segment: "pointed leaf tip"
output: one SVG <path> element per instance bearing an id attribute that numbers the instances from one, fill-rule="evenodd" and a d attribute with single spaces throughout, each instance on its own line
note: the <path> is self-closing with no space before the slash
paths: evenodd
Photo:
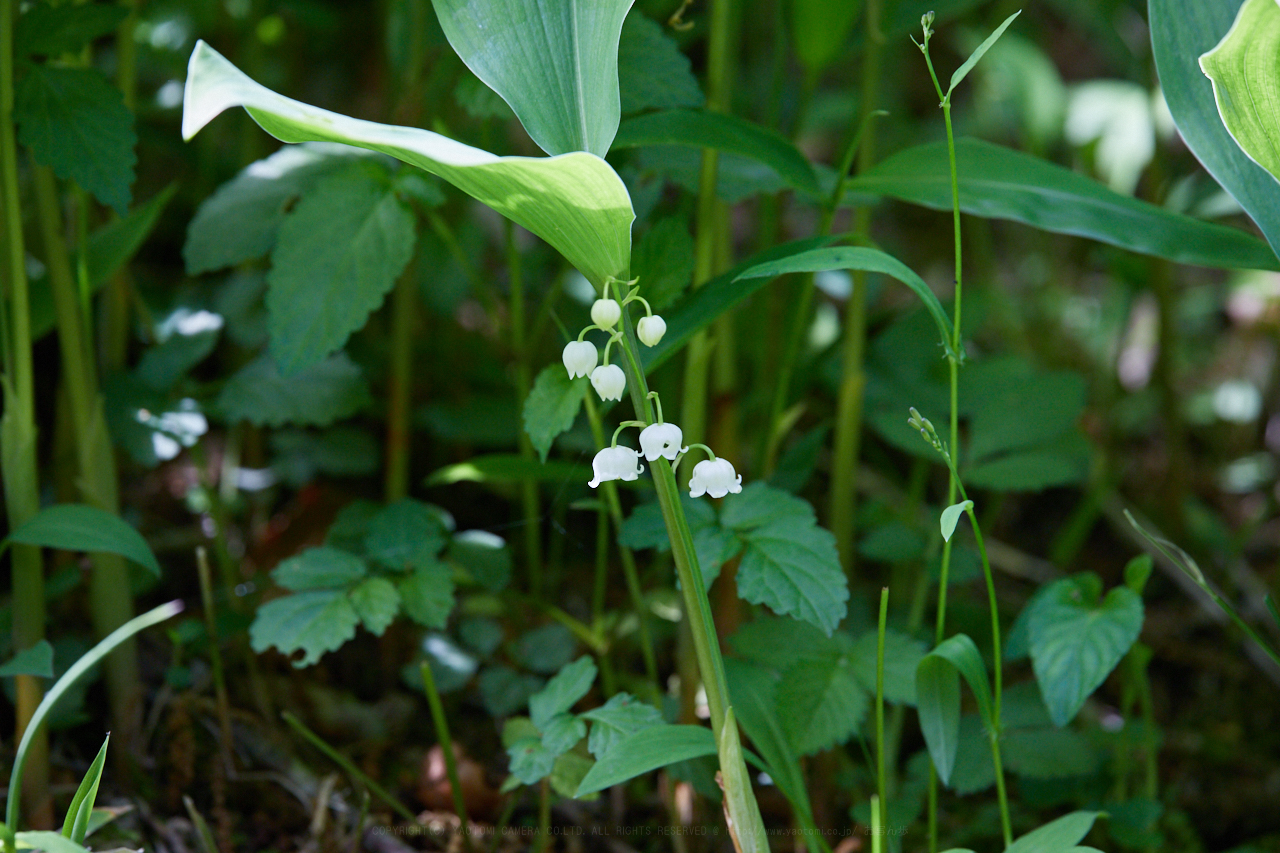
<path id="1" fill-rule="evenodd" d="M 961 515 L 967 510 L 973 507 L 973 503 L 970 499 L 948 507 L 941 513 L 941 531 L 944 541 L 949 541 L 955 530 Z"/>

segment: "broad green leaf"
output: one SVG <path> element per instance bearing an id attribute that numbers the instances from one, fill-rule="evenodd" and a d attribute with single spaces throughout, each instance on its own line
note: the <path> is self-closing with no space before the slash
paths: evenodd
<path id="1" fill-rule="evenodd" d="M 919 663 L 925 653 L 925 644 L 895 630 L 889 629 L 885 636 L 884 694 L 886 701 L 914 706 L 917 700 L 915 674 Z M 850 656 L 854 673 L 865 690 L 870 694 L 875 694 L 878 647 L 878 639 L 875 631 L 867 631 L 855 642 Z"/>
<path id="2" fill-rule="evenodd" d="M 1182 138 L 1211 175 L 1237 200 L 1262 231 L 1274 251 L 1280 252 L 1280 197 L 1266 171 L 1261 168 L 1234 143 L 1218 113 L 1212 83 L 1203 75 L 1197 58 L 1212 49 L 1230 29 L 1243 0 L 1148 0 L 1148 16 L 1154 57 L 1164 97 Z"/>
<path id="3" fill-rule="evenodd" d="M 532 785 L 549 775 L 552 771 L 556 756 L 543 745 L 540 739 L 531 737 L 522 739 L 508 747 L 507 751 L 510 758 L 509 768 L 512 775 L 523 784 Z"/>
<path id="4" fill-rule="evenodd" d="M 320 431 L 285 429 L 272 432 L 268 438 L 272 453 L 271 467 L 284 482 L 298 489 L 313 482 L 319 473 L 337 477 L 351 477 L 372 474 L 378 471 L 382 453 L 381 436 L 376 437 L 369 431 L 353 426 L 338 426 Z"/>
<path id="5" fill-rule="evenodd" d="M 777 707 L 792 748 L 798 755 L 807 755 L 833 747 L 846 741 L 859 730 L 870 703 L 869 697 L 854 673 L 853 662 L 848 655 L 831 655 L 817 659 L 800 661 L 785 671 L 777 686 Z"/>
<path id="6" fill-rule="evenodd" d="M 1245 0 L 1231 28 L 1215 48 L 1200 57 L 1200 66 L 1213 83 L 1214 94 L 1220 116 L 1229 133 L 1243 151 L 1276 179 L 1280 181 L 1280 6 L 1273 0 Z"/>
<path id="7" fill-rule="evenodd" d="M 663 311 L 684 293 L 691 283 L 694 266 L 694 243 L 684 217 L 672 216 L 660 220 L 642 236 L 633 254 L 632 275 L 638 279 L 639 292 L 649 303 L 655 312 Z"/>
<path id="8" fill-rule="evenodd" d="M 411 574 L 396 580 L 397 588 L 404 612 L 413 620 L 424 627 L 440 629 L 445 626 L 454 604 L 454 586 L 451 569 L 447 564 L 433 560 L 429 563 L 416 565 Z"/>
<path id="9" fill-rule="evenodd" d="M 592 722 L 587 748 L 597 759 L 601 759 L 621 740 L 640 730 L 664 724 L 663 716 L 656 708 L 625 692 L 615 695 L 601 707 L 583 713 L 581 717 Z"/>
<path id="10" fill-rule="evenodd" d="M 345 551 L 330 547 L 309 548 L 309 549 L 280 563 L 272 572 L 272 578 L 279 586 L 292 591 L 345 588 L 350 584 L 365 577 L 368 571 L 363 560 Z"/>
<path id="11" fill-rule="evenodd" d="M 604 758 L 600 759 L 582 781 L 575 796 L 579 798 L 587 794 L 602 790 L 658 768 L 682 761 L 718 753 L 715 740 L 710 728 L 691 725 L 664 725 L 643 729 L 625 738 L 613 746 Z"/>
<path id="12" fill-rule="evenodd" d="M 366 578 L 350 592 L 352 605 L 365 628 L 376 636 L 382 636 L 386 629 L 394 620 L 400 609 L 400 596 L 394 584 L 386 578 L 380 577 Z"/>
<path id="13" fill-rule="evenodd" d="M 1014 220 L 1043 230 L 1086 237 L 1131 251 L 1199 266 L 1280 270 L 1280 259 L 1260 240 L 1240 230 L 1193 219 L 1114 192 L 1099 183 L 1057 165 L 1014 150 L 972 139 L 959 139 L 956 148 L 960 206 L 964 212 L 982 217 Z M 946 143 L 931 143 L 902 151 L 849 181 L 850 192 L 884 195 L 938 210 L 952 210 L 950 178 Z"/>
<path id="14" fill-rule="evenodd" d="M 809 623 L 790 618 L 764 615 L 741 626 L 729 639 L 729 643 L 737 654 L 751 661 L 779 671 L 786 670 L 797 662 L 850 653 L 853 643 L 844 631 L 829 635 Z"/>
<path id="15" fill-rule="evenodd" d="M 112 32 L 128 16 L 128 10 L 121 6 L 102 3 L 67 4 L 55 6 L 42 2 L 31 6 L 18 17 L 14 35 L 14 52 L 16 56 L 55 56 L 79 51 L 95 39 Z"/>
<path id="16" fill-rule="evenodd" d="M 554 755 L 558 756 L 573 748 L 579 741 L 587 735 L 587 727 L 584 721 L 569 713 L 562 713 L 556 715 L 546 722 L 542 739 L 543 746 Z"/>
<path id="17" fill-rule="evenodd" d="M 1088 458 L 1051 449 L 1047 450 L 1036 449 L 1025 451 L 1019 451 L 963 468 L 964 481 L 973 487 L 1005 491 L 1038 491 L 1048 488 L 1079 483 L 1088 478 Z"/>
<path id="18" fill-rule="evenodd" d="M 669 315 L 664 315 L 667 325 L 667 332 L 656 347 L 642 349 L 641 360 L 646 373 L 650 373 L 676 353 L 699 331 L 712 323 L 715 319 L 747 298 L 768 283 L 768 278 L 737 282 L 737 275 L 749 267 L 768 261 L 780 259 L 824 245 L 837 238 L 829 237 L 815 237 L 775 246 L 752 257 L 737 267 L 706 282 L 675 305 Z"/>
<path id="19" fill-rule="evenodd" d="M 561 483 L 580 475 L 586 477 L 589 472 L 581 463 L 553 460 L 541 462 L 512 453 L 506 454 L 490 454 L 474 457 L 469 460 L 440 468 L 428 476 L 424 484 L 429 487 L 447 485 L 459 482 L 502 483 L 523 482 L 527 481 Z"/>
<path id="20" fill-rule="evenodd" d="M 182 331 L 175 331 L 145 351 L 133 372 L 133 377 L 153 391 L 162 393 L 170 391 L 185 374 L 210 355 L 216 346 L 222 322 L 218 315 L 210 315 L 213 319 L 212 328 L 206 327 L 188 334 Z"/>
<path id="21" fill-rule="evenodd" d="M 618 540 L 620 545 L 637 550 L 655 548 L 661 551 L 670 551 L 671 544 L 659 503 L 655 500 L 638 505 L 622 524 Z M 715 511 L 709 502 L 691 498 L 686 490 L 681 490 L 680 499 L 691 532 L 696 533 L 716 522 Z"/>
<path id="22" fill-rule="evenodd" d="M 743 547 L 742 541 L 731 532 L 717 525 L 711 525 L 694 532 L 694 548 L 704 580 L 704 584 L 708 587 L 717 579 L 724 564 L 738 555 Z"/>
<path id="23" fill-rule="evenodd" d="M 133 115 L 125 105 L 121 92 L 96 70 L 31 65 L 17 87 L 14 114 L 19 142 L 30 148 L 37 162 L 51 168 L 58 177 L 73 181 L 124 217 L 130 204 L 130 187 L 134 179 L 136 137 Z"/>
<path id="24" fill-rule="evenodd" d="M 463 568 L 475 583 L 493 592 L 501 592 L 511 580 L 513 565 L 511 552 L 502 538 L 488 531 L 478 530 L 461 531 L 453 537 L 446 556 L 449 561 Z"/>
<path id="25" fill-rule="evenodd" d="M 944 541 L 949 541 L 955 530 L 961 515 L 967 510 L 973 508 L 973 502 L 969 499 L 943 509 L 940 521 L 941 532 Z"/>
<path id="26" fill-rule="evenodd" d="M 634 0 L 487 0 L 481 3 L 464 0 L 432 0 L 446 38 L 467 66 L 510 105 L 531 137 L 549 155 L 586 151 L 602 157 L 608 152 L 619 122 L 618 46 L 624 19 Z"/>
<path id="27" fill-rule="evenodd" d="M 761 126 L 727 114 L 705 111 L 667 110 L 630 118 L 621 124 L 612 145 L 616 149 L 669 145 L 708 148 L 744 156 L 768 166 L 791 187 L 810 196 L 817 196 L 820 191 L 812 165 L 789 140 Z"/>
<path id="28" fill-rule="evenodd" d="M 537 692 L 543 685 L 543 680 L 537 676 L 519 673 L 505 666 L 497 665 L 482 670 L 478 678 L 478 684 L 485 709 L 491 716 L 498 718 L 505 717 L 524 707 L 530 696 Z"/>
<path id="29" fill-rule="evenodd" d="M 145 203 L 135 207 L 126 216 L 112 221 L 93 232 L 88 240 L 87 261 L 90 285 L 95 288 L 100 287 L 132 258 L 152 231 L 164 210 L 178 188 L 178 183 L 171 183 Z"/>
<path id="30" fill-rule="evenodd" d="M 299 592 L 271 600 L 259 608 L 250 629 L 251 646 L 255 652 L 262 653 L 273 646 L 288 657 L 301 650 L 302 657 L 291 661 L 296 669 L 315 664 L 323 654 L 337 649 L 354 637 L 359 617 L 344 591 L 328 589 Z"/>
<path id="31" fill-rule="evenodd" d="M 582 399 L 589 386 L 589 380 L 584 376 L 570 381 L 567 372 L 561 364 L 555 363 L 544 368 L 538 375 L 524 403 L 523 412 L 524 428 L 541 459 L 545 461 L 555 438 L 572 427 L 581 406 Z"/>
<path id="32" fill-rule="evenodd" d="M 1075 431 L 1086 404 L 1087 384 L 1083 376 L 1071 371 L 1047 371 L 1036 369 L 1023 359 L 1013 357 L 979 362 L 966 370 L 961 381 L 960 396 L 965 401 L 962 414 L 971 414 L 970 437 L 965 449 L 968 461 L 985 459 L 1005 451 L 1036 447 Z"/>
<path id="33" fill-rule="evenodd" d="M 414 214 L 377 174 L 357 164 L 325 179 L 305 195 L 281 225 L 272 257 L 266 296 L 271 353 L 284 375 L 294 375 L 318 363 L 344 345 L 350 334 L 365 325 L 369 313 L 378 308 L 412 256 L 417 232 Z"/>
<path id="34" fill-rule="evenodd" d="M 0 668 L 0 677 L 11 677 L 21 675 L 27 675 L 45 678 L 52 678 L 54 674 L 53 665 L 53 647 L 46 639 L 40 641 L 15 655 Z"/>
<path id="35" fill-rule="evenodd" d="M 950 321 L 934 293 L 916 273 L 893 257 L 879 250 L 863 247 L 836 247 L 815 249 L 778 260 L 752 265 L 738 275 L 736 279 L 771 278 L 789 273 L 812 272 L 842 269 L 884 273 L 906 285 L 919 297 L 937 326 L 942 345 L 949 354 L 955 356 L 951 344 L 952 329 Z"/>
<path id="36" fill-rule="evenodd" d="M 418 565 L 431 564 L 446 545 L 447 533 L 439 510 L 429 505 L 411 498 L 402 498 L 381 509 L 370 521 L 364 545 L 366 554 L 370 559 L 392 571 L 407 571 Z"/>
<path id="37" fill-rule="evenodd" d="M 949 96 L 999 38 L 1021 12 L 1019 9 L 1005 19 L 1003 23 L 975 49 L 969 57 L 952 75 L 947 93 Z"/>
<path id="38" fill-rule="evenodd" d="M 858 17 L 862 4 L 860 0 L 794 0 L 791 4 L 791 33 L 794 50 L 810 76 L 818 73 L 850 47 L 849 38 L 852 28 Z"/>
<path id="39" fill-rule="evenodd" d="M 15 838 L 17 849 L 31 849 L 44 851 L 44 853 L 91 853 L 86 848 L 59 833 L 50 831 L 26 831 L 16 833 Z"/>
<path id="40" fill-rule="evenodd" d="M 554 674 L 570 663 L 577 648 L 577 640 L 571 631 L 559 622 L 551 622 L 523 633 L 512 645 L 510 650 L 513 658 L 520 664 L 531 671 L 542 674 Z"/>
<path id="41" fill-rule="evenodd" d="M 949 781 L 955 762 L 960 730 L 960 699 L 959 676 L 963 675 L 977 699 L 982 719 L 989 730 L 993 726 L 991 692 L 984 663 L 974 643 L 967 635 L 959 634 L 946 640 L 921 659 L 916 671 L 917 708 L 922 732 L 940 779 L 945 783 Z"/>
<path id="42" fill-rule="evenodd" d="M 1127 587 L 1115 587 L 1100 601 L 1101 581 L 1088 573 L 1054 582 L 1029 615 L 1027 625 L 1029 648 L 1034 671 L 1051 718 L 1055 725 L 1064 726 L 1073 718 L 1085 701 L 1102 683 L 1137 639 L 1143 623 L 1143 605 L 1139 595 Z"/>
<path id="43" fill-rule="evenodd" d="M 257 426 L 277 427 L 287 424 L 324 426 L 354 414 L 370 402 L 370 393 L 362 371 L 345 353 L 339 353 L 297 375 L 284 378 L 269 355 L 263 355 L 240 370 L 228 380 L 217 400 L 217 407 L 224 419 L 232 423 L 245 420 Z"/>
<path id="44" fill-rule="evenodd" d="M 118 554 L 144 567 L 159 577 L 160 567 L 152 551 L 138 531 L 117 516 L 97 508 L 79 504 L 59 504 L 44 509 L 10 534 L 6 541 L 70 551 Z"/>
<path id="45" fill-rule="evenodd" d="M 306 143 L 286 146 L 268 157 L 251 164 L 201 203 L 188 227 L 183 253 L 188 275 L 196 275 L 264 256 L 273 248 L 281 224 L 298 199 L 325 177 L 349 166 L 354 158 L 371 156 L 369 152 L 348 146 L 329 143 Z"/>
<path id="46" fill-rule="evenodd" d="M 847 581 L 836 554 L 834 538 L 830 532 L 814 525 L 799 525 L 790 520 L 781 520 L 753 530 L 745 535 L 748 545 L 739 565 L 736 579 L 740 596 L 750 603 L 766 605 L 779 615 L 790 615 L 813 624 L 830 636 L 846 613 L 848 594 Z"/>
<path id="47" fill-rule="evenodd" d="M 87 770 L 68 808 L 62 831 L 63 836 L 78 844 L 83 843 L 88 831 L 101 778 L 110 738 L 109 733 L 95 758 Z"/>
<path id="48" fill-rule="evenodd" d="M 1029 779 L 1056 779 L 1085 776 L 1095 773 L 1100 763 L 1100 756 L 1088 739 L 1080 733 L 1071 729 L 1037 728 L 1005 731 L 1001 737 L 1002 762 L 1009 771 Z"/>
<path id="49" fill-rule="evenodd" d="M 723 503 L 720 521 L 724 526 L 735 530 L 744 531 L 777 521 L 786 520 L 798 524 L 817 523 L 813 508 L 806 500 L 758 481 L 745 486 L 740 493 L 726 496 Z"/>
<path id="50" fill-rule="evenodd" d="M 740 853 L 769 853 L 770 849 L 758 803 L 753 792 L 751 776 L 746 767 L 734 708 L 730 706 L 726 709 L 725 717 L 718 743 L 720 763 L 719 783 L 724 793 L 724 806 L 726 818 L 735 849 Z"/>
<path id="51" fill-rule="evenodd" d="M 1018 838 L 1006 849 L 1005 853 L 1070 853 L 1088 833 L 1097 819 L 1103 813 L 1087 811 L 1075 811 Z"/>
<path id="52" fill-rule="evenodd" d="M 703 107 L 705 99 L 691 70 L 689 59 L 681 53 L 675 41 L 666 34 L 660 24 L 640 13 L 628 16 L 622 27 L 617 59 L 621 108 L 623 115 L 647 109 L 667 109 L 683 107 Z"/>
<path id="53" fill-rule="evenodd" d="M 557 756 L 550 778 L 551 789 L 558 795 L 567 798 L 573 798 L 582 781 L 594 764 L 594 760 L 573 751 Z M 587 800 L 596 799 L 598 795 L 586 797 Z"/>
<path id="54" fill-rule="evenodd" d="M 547 684 L 542 690 L 532 696 L 529 701 L 530 717 L 533 723 L 539 730 L 544 731 L 552 718 L 567 711 L 590 690 L 597 673 L 596 665 L 590 657 L 584 655 L 561 669 Z"/>
<path id="55" fill-rule="evenodd" d="M 726 678 L 730 689 L 731 703 L 743 730 L 765 763 L 767 773 L 796 810 L 803 816 L 804 822 L 812 824 L 812 809 L 798 757 L 791 746 L 777 708 L 775 676 L 763 667 L 730 658 L 725 661 Z"/>
<path id="56" fill-rule="evenodd" d="M 625 186 L 611 167 L 596 155 L 580 152 L 547 158 L 499 157 L 425 130 L 384 125 L 354 119 L 287 99 L 254 82 L 201 40 L 197 45 L 189 63 L 184 103 L 183 136 L 188 139 L 223 110 L 242 105 L 265 130 L 284 142 L 329 141 L 380 151 L 435 174 L 549 242 L 599 288 L 608 276 L 624 277 L 630 265 L 630 226 L 634 216 Z"/>

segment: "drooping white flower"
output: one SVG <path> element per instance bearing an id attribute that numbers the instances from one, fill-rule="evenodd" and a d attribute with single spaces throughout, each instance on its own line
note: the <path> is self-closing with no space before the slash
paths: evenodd
<path id="1" fill-rule="evenodd" d="M 589 376 L 598 363 L 598 353 L 596 347 L 588 341 L 570 341 L 565 347 L 562 355 L 562 359 L 571 380 L 581 376 Z"/>
<path id="2" fill-rule="evenodd" d="M 742 491 L 741 483 L 742 477 L 737 474 L 732 464 L 726 459 L 718 458 L 713 460 L 704 460 L 696 465 L 689 483 L 691 497 L 696 498 L 708 493 L 712 498 L 720 498 L 729 493 L 738 493 Z"/>
<path id="3" fill-rule="evenodd" d="M 638 337 L 646 346 L 653 347 L 659 343 L 666 331 L 666 323 L 659 315 L 651 315 L 640 319 L 637 324 L 636 331 Z"/>
<path id="4" fill-rule="evenodd" d="M 592 385 L 602 400 L 620 400 L 625 386 L 625 375 L 621 368 L 615 365 L 603 365 L 591 371 L 590 380 Z"/>
<path id="5" fill-rule="evenodd" d="M 595 456 L 592 462 L 594 477 L 588 484 L 595 489 L 601 482 L 617 479 L 628 481 L 635 480 L 643 470 L 643 466 L 639 464 L 639 452 L 624 446 L 616 446 L 603 448 Z"/>
<path id="6" fill-rule="evenodd" d="M 651 462 L 660 457 L 664 457 L 674 461 L 678 454 L 689 449 L 681 447 L 682 437 L 682 430 L 674 424 L 667 423 L 649 425 L 641 431 L 639 438 L 642 452 L 646 459 Z"/>
<path id="7" fill-rule="evenodd" d="M 590 313 L 593 323 L 604 329 L 612 329 L 621 317 L 621 307 L 616 300 L 606 298 L 596 300 L 593 304 Z"/>

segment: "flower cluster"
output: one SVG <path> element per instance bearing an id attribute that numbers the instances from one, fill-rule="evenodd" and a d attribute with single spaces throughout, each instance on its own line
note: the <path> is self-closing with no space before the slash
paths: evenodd
<path id="1" fill-rule="evenodd" d="M 568 343 L 563 350 L 562 359 L 570 379 L 587 376 L 601 400 L 620 400 L 627 384 L 622 368 L 609 362 L 610 347 L 622 340 L 623 332 L 617 328 L 625 306 L 633 301 L 641 302 L 647 315 L 639 320 L 636 327 L 636 336 L 647 346 L 656 346 L 666 332 L 666 323 L 660 316 L 653 314 L 647 301 L 637 295 L 635 287 L 631 288 L 621 303 L 607 295 L 609 286 L 633 285 L 634 282 L 619 282 L 611 278 L 606 285 L 606 297 L 595 300 L 590 311 L 592 324 L 581 331 L 577 339 Z M 610 335 L 602 360 L 595 345 L 584 339 L 587 332 L 594 330 L 606 331 Z"/>
<path id="2" fill-rule="evenodd" d="M 604 481 L 618 479 L 626 481 L 635 480 L 643 468 L 638 461 L 641 456 L 651 463 L 662 457 L 677 464 L 690 447 L 681 447 L 683 435 L 679 426 L 661 421 L 646 426 L 638 421 L 626 421 L 617 430 L 630 426 L 644 426 L 638 439 L 642 450 L 617 445 L 617 431 L 614 437 L 614 443 L 598 452 L 593 461 L 594 478 L 588 484 L 594 488 Z M 690 495 L 695 498 L 707 494 L 717 499 L 741 491 L 741 475 L 737 474 L 732 464 L 723 458 L 716 458 L 706 445 L 696 444 L 691 446 L 705 450 L 711 458 L 698 463 L 689 482 Z"/>

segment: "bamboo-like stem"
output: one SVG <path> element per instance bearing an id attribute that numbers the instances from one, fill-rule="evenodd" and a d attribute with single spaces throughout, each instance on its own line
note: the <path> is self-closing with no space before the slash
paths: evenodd
<path id="1" fill-rule="evenodd" d="M 448 724 L 439 692 L 429 663 L 425 662 L 419 666 L 424 685 L 424 689 L 436 731 L 438 744 L 441 748 L 456 814 L 460 820 L 464 848 L 469 851 L 472 849 L 470 826 Z"/>
<path id="2" fill-rule="evenodd" d="M 520 252 L 516 240 L 515 225 L 509 220 L 504 220 L 509 286 L 509 305 L 511 324 L 511 342 L 515 363 L 516 389 L 521 406 L 528 395 L 532 384 L 523 272 Z M 543 593 L 543 572 L 540 498 L 537 481 L 527 478 L 521 485 L 521 500 L 524 519 L 525 557 L 528 568 L 530 591 L 536 598 Z M 531 460 L 535 457 L 530 438 L 524 430 L 519 430 L 519 447 L 521 456 Z"/>
<path id="3" fill-rule="evenodd" d="M 410 441 L 411 432 L 410 423 L 413 393 L 414 331 L 418 298 L 415 261 L 411 259 L 409 264 L 396 281 L 391 299 L 391 349 L 389 371 L 386 434 L 386 455 L 384 489 L 385 498 L 388 503 L 403 498 L 408 494 L 411 458 Z"/>
<path id="4" fill-rule="evenodd" d="M 0 420 L 0 451 L 7 522 L 12 531 L 39 512 L 39 495 L 29 288 L 25 264 L 26 255 L 18 183 L 16 139 L 14 133 L 14 71 L 13 36 L 16 8 L 13 0 L 0 0 L 0 190 L 4 191 L 0 218 L 5 241 L 5 288 L 8 298 L 3 326 L 4 342 L 3 416 Z M 37 546 L 15 545 L 11 547 L 13 631 L 14 651 L 24 650 L 44 639 L 46 615 L 42 553 Z M 32 738 L 23 790 L 35 826 L 51 826 L 53 814 L 48 788 L 48 732 L 41 730 Z M 16 741 L 21 739 L 44 694 L 40 679 L 26 675 L 17 677 Z"/>
<path id="5" fill-rule="evenodd" d="M 875 720 L 876 726 L 877 787 L 881 826 L 888 828 L 887 814 L 888 792 L 885 750 L 884 687 L 885 645 L 888 605 L 889 589 L 885 586 L 881 591 L 879 611 L 877 639 L 876 694 Z"/>
<path id="6" fill-rule="evenodd" d="M 91 346 L 83 322 L 79 290 L 72 272 L 64 237 L 57 185 L 52 172 L 45 166 L 32 167 L 38 216 L 53 295 L 65 384 L 75 438 L 81 494 L 86 503 L 113 514 L 119 513 L 119 495 L 113 448 L 108 434 Z M 135 744 L 141 719 L 141 687 L 135 643 L 131 638 L 120 645 L 105 661 L 113 728 L 124 749 L 115 752 L 121 761 Z M 115 554 L 93 554 L 94 570 L 90 579 L 90 596 L 93 622 L 96 634 L 104 637 L 133 617 L 133 603 L 125 560 Z"/>

